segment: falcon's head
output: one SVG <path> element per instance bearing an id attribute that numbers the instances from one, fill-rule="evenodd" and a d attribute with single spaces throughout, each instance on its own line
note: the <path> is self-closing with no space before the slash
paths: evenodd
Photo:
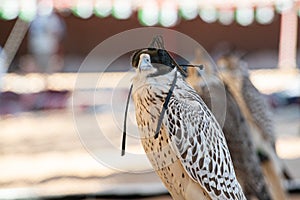
<path id="1" fill-rule="evenodd" d="M 249 75 L 247 64 L 238 57 L 233 55 L 227 55 L 229 56 L 224 56 L 220 58 L 217 62 L 217 64 L 222 73 L 228 73 L 236 77 L 240 77 L 244 76 L 248 77 Z"/>
<path id="2" fill-rule="evenodd" d="M 166 74 L 170 72 L 176 67 L 178 67 L 178 65 L 166 50 L 162 49 L 150 48 L 147 48 L 136 51 L 133 55 L 131 61 L 132 67 L 136 68 L 137 72 L 147 74 L 145 75 L 150 76 L 152 77 Z M 179 67 L 179 71 L 184 74 L 184 72 L 181 67 Z"/>
<path id="3" fill-rule="evenodd" d="M 132 57 L 132 66 L 137 69 L 137 71 L 141 73 L 145 73 L 149 76 L 157 76 L 165 74 L 173 70 L 176 64 L 172 63 L 172 60 L 166 50 L 161 49 L 149 48 L 145 48 L 147 49 L 142 49 L 135 52 Z"/>

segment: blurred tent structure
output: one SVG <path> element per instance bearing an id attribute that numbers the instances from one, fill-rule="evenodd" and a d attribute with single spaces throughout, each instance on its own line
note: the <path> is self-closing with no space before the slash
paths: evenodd
<path id="1" fill-rule="evenodd" d="M 79 49 L 91 49 L 87 45 L 94 41 L 100 42 L 109 36 L 124 30 L 144 26 L 155 26 L 170 27 L 180 31 L 186 31 L 189 35 L 193 35 L 206 48 L 210 50 L 213 48 L 214 40 L 219 41 L 222 37 L 230 42 L 237 43 L 245 42 L 245 50 L 254 49 L 253 43 L 259 47 L 270 47 L 274 49 L 274 44 L 279 50 L 279 67 L 296 67 L 296 50 L 298 30 L 299 4 L 299 0 L 266 0 L 262 1 L 250 0 L 245 0 L 237 2 L 232 0 L 220 1 L 204 1 L 190 0 L 186 1 L 166 0 L 143 1 L 139 0 L 61 0 L 30 0 L 26 1 L 16 0 L 1 0 L 0 11 L 0 16 L 3 21 L 12 21 L 19 19 L 29 22 L 39 15 L 49 15 L 53 12 L 59 13 L 63 17 L 72 32 L 69 36 L 71 41 L 80 38 L 77 32 L 79 24 L 84 24 L 84 21 L 78 21 L 74 22 L 73 16 L 89 21 L 91 25 L 87 29 L 95 29 L 84 33 L 90 36 L 91 42 L 86 42 L 78 41 L 80 45 Z M 225 29 L 223 27 L 230 27 L 236 31 L 241 31 L 248 32 L 244 30 L 253 27 L 251 31 L 253 35 L 256 34 L 255 40 L 248 37 L 248 43 L 241 34 L 241 39 L 234 38 L 230 38 L 229 34 L 233 35 L 229 28 Z M 110 27 L 110 31 L 107 31 L 102 35 L 95 34 L 111 24 L 118 21 L 123 28 Z M 268 32 L 270 39 L 263 37 L 260 32 L 255 30 L 262 29 L 262 26 L 268 27 L 272 27 L 272 31 Z M 213 38 L 207 38 L 208 34 L 202 29 L 207 29 L 208 26 L 220 33 Z M 79 46 L 67 43 L 67 49 L 73 49 Z M 199 30 L 190 30 L 192 26 L 198 26 Z M 278 29 L 281 23 L 280 33 L 274 30 Z M 26 52 L 26 48 L 21 48 L 21 52 Z M 210 42 L 207 42 L 199 38 L 204 38 Z M 280 45 L 275 43 L 280 39 Z M 4 36 L 0 44 L 4 43 Z M 184 24 L 192 24 L 191 27 Z M 216 30 L 216 24 L 220 25 Z M 100 25 L 105 22 L 105 26 Z M 95 18 L 99 19 L 96 23 Z M 11 23 L 5 23 L 11 26 Z M 74 23 L 78 23 L 77 27 Z M 4 35 L 9 34 L 4 32 Z M 80 50 L 74 52 L 80 52 Z"/>
<path id="2" fill-rule="evenodd" d="M 107 105 L 113 102 L 108 98 L 114 91 L 113 86 L 124 77 L 123 72 L 130 68 L 127 55 L 114 63 L 115 67 L 104 76 L 104 86 L 100 84 L 91 89 L 88 84 L 80 86 L 79 91 L 74 91 L 78 70 L 85 56 L 99 43 L 111 36 L 126 30 L 141 27 L 164 27 L 184 33 L 195 39 L 206 49 L 213 54 L 218 45 L 225 41 L 250 54 L 245 57 L 251 70 L 251 79 L 257 88 L 269 97 L 274 107 L 289 104 L 291 100 L 293 107 L 274 109 L 279 151 L 293 173 L 293 176 L 300 179 L 299 168 L 300 148 L 299 103 L 300 79 L 299 72 L 300 58 L 297 46 L 299 49 L 300 0 L 189 0 L 185 1 L 177 0 L 16 0 L 0 0 L 0 45 L 4 50 L 0 52 L 0 67 L 4 69 L 4 76 L 0 75 L 1 90 L 0 95 L 0 199 L 37 198 L 60 198 L 64 196 L 72 198 L 83 199 L 90 197 L 118 197 L 122 199 L 136 195 L 144 196 L 166 194 L 165 189 L 149 167 L 148 163 L 138 163 L 134 160 L 121 160 L 120 162 L 128 170 L 136 168 L 142 171 L 146 169 L 147 173 L 130 174 L 111 168 L 95 159 L 88 153 L 88 149 L 81 141 L 87 139 L 94 150 L 107 153 L 107 157 L 111 156 L 110 149 L 105 140 L 118 144 L 121 137 L 120 129 L 112 128 L 114 120 Z M 66 32 L 61 42 L 63 47 L 59 49 L 62 54 L 64 67 L 47 73 L 38 73 L 33 63 L 28 46 L 30 24 L 39 15 L 47 16 L 54 13 L 65 23 Z M 91 118 L 96 118 L 101 123 L 106 120 L 103 129 L 112 134 L 111 138 L 105 134 L 102 139 L 98 137 L 99 128 L 91 126 Z M 81 74 L 87 83 L 92 77 L 98 77 L 97 68 L 91 68 Z M 141 151 L 139 144 L 129 142 L 129 151 Z M 82 121 L 85 132 L 78 135 L 78 120 Z M 118 94 L 125 99 L 127 88 L 121 88 Z M 89 99 L 85 94 L 95 92 L 94 99 Z M 79 104 L 74 103 L 73 98 L 80 98 Z M 123 106 L 117 113 L 123 116 Z M 121 159 L 111 157 L 113 161 Z M 164 199 L 170 199 L 167 195 Z M 75 114 L 78 118 L 74 119 Z"/>

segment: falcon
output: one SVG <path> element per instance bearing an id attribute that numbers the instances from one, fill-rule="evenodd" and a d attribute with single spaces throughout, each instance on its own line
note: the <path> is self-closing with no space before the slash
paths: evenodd
<path id="1" fill-rule="evenodd" d="M 218 116 L 226 118 L 222 129 L 226 139 L 233 162 L 237 178 L 241 185 L 247 198 L 255 197 L 260 200 L 270 200 L 271 198 L 268 188 L 263 175 L 258 156 L 257 156 L 252 136 L 248 124 L 243 115 L 236 101 L 225 83 L 225 96 L 226 108 L 225 116 L 215 113 L 216 118 L 221 125 L 221 120 Z M 219 84 L 219 80 L 217 72 L 213 67 L 212 63 L 202 56 L 198 54 L 204 54 L 196 50 L 196 58 L 200 63 L 199 56 L 202 62 L 206 63 L 204 71 L 201 71 L 201 76 L 197 68 L 187 68 L 188 75 L 187 82 L 194 88 L 204 101 L 209 108 L 214 112 L 212 109 L 212 104 L 217 98 L 218 102 L 224 98 L 223 93 L 219 89 L 224 87 Z M 222 112 L 217 106 L 215 112 Z"/>
<path id="2" fill-rule="evenodd" d="M 248 70 L 246 64 L 241 61 L 237 56 L 231 55 L 222 57 L 218 61 L 218 65 L 220 68 L 221 72 L 220 76 L 228 87 L 239 106 L 250 126 L 253 127 L 251 133 L 260 139 L 255 142 L 255 144 L 263 160 L 262 164 L 264 176 L 265 176 L 270 186 L 270 190 L 274 199 L 287 199 L 281 182 L 280 173 L 286 174 L 287 177 L 289 175 L 276 154 L 275 147 L 275 137 L 273 124 L 268 104 L 267 103 L 262 95 L 255 87 L 250 80 Z"/>
<path id="3" fill-rule="evenodd" d="M 230 84 L 232 85 L 231 90 L 235 90 L 239 92 L 241 96 L 241 98 L 244 102 L 247 107 L 247 111 L 249 116 L 249 120 L 259 129 L 260 133 L 264 140 L 268 141 L 275 149 L 275 136 L 273 122 L 269 106 L 266 101 L 266 100 L 263 96 L 252 83 L 249 78 L 249 73 L 246 64 L 241 61 L 235 56 L 228 56 L 220 59 L 219 64 L 223 72 L 222 75 L 224 78 L 225 82 L 229 82 L 229 79 L 231 79 L 231 82 L 236 81 L 235 84 Z"/>
<path id="4" fill-rule="evenodd" d="M 132 96 L 134 103 L 137 123 L 141 137 L 141 141 L 145 151 L 154 169 L 174 199 L 179 200 L 209 199 L 214 200 L 221 199 L 244 200 L 246 199 L 239 183 L 236 177 L 229 151 L 221 128 L 214 116 L 200 97 L 184 80 L 184 73 L 182 69 L 174 60 L 166 50 L 153 48 L 145 48 L 135 52 L 132 58 L 132 66 L 136 69 L 136 73 L 132 81 Z"/>

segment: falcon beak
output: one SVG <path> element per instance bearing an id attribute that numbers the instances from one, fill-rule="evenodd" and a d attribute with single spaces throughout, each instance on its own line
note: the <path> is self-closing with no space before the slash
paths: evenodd
<path id="1" fill-rule="evenodd" d="M 149 69 L 153 68 L 153 67 L 150 61 L 150 56 L 146 54 L 143 54 L 140 56 L 140 60 L 138 64 L 137 69 L 140 71 L 145 70 L 149 70 Z"/>

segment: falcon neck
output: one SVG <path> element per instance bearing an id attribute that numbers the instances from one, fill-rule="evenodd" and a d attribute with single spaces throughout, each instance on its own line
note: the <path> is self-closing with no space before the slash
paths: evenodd
<path id="1" fill-rule="evenodd" d="M 160 90 L 163 92 L 168 92 L 169 89 L 175 76 L 175 73 L 177 73 L 177 79 L 182 79 L 182 78 L 181 74 L 177 72 L 176 68 L 170 72 L 162 75 L 156 76 L 149 76 L 138 73 L 134 76 L 133 81 L 133 93 L 134 93 L 139 89 L 150 86 L 155 90 Z"/>

